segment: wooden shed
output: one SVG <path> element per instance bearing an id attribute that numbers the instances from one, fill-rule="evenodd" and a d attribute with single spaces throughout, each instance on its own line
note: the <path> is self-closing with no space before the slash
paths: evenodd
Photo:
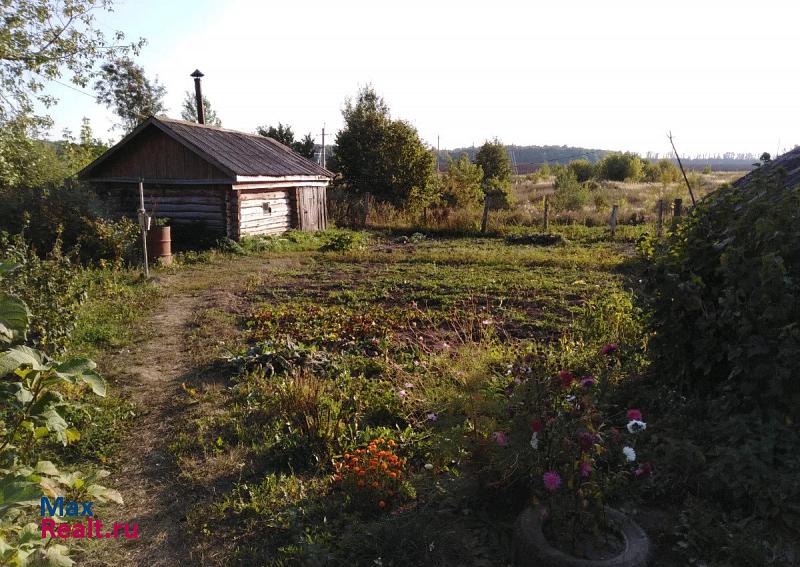
<path id="1" fill-rule="evenodd" d="M 173 224 L 201 222 L 209 229 L 236 240 L 248 235 L 279 234 L 291 228 L 311 231 L 325 229 L 327 224 L 326 188 L 332 176 L 330 172 L 271 138 L 207 125 L 151 116 L 114 146 L 80 172 L 79 177 L 90 184 L 117 214 L 135 217 L 139 205 L 138 184 L 140 178 L 144 179 L 145 207 L 149 213 L 162 218 L 169 218 Z"/>

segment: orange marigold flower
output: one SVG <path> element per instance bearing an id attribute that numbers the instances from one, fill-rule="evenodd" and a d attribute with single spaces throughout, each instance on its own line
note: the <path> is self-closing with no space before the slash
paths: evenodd
<path id="1" fill-rule="evenodd" d="M 393 440 L 391 438 L 388 442 L 388 445 L 392 447 L 394 447 L 396 444 L 397 443 Z"/>
<path id="2" fill-rule="evenodd" d="M 396 478 L 397 477 L 397 473 L 393 471 L 391 471 L 387 474 L 392 478 Z"/>
<path id="3" fill-rule="evenodd" d="M 357 471 L 356 471 L 359 476 L 361 476 L 365 475 L 365 471 L 362 469 L 357 469 Z"/>
<path id="4" fill-rule="evenodd" d="M 385 508 L 386 504 L 385 501 L 382 500 L 378 502 L 378 507 L 382 509 Z"/>
<path id="5" fill-rule="evenodd" d="M 385 463 L 381 463 L 381 468 L 385 470 L 388 469 L 388 464 L 384 462 Z"/>
<path id="6" fill-rule="evenodd" d="M 373 481 L 371 484 L 372 488 L 378 489 L 377 488 L 379 487 L 379 483 L 377 481 Z"/>

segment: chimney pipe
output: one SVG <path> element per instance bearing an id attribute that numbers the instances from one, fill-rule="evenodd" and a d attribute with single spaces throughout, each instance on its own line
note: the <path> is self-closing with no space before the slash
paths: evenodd
<path id="1" fill-rule="evenodd" d="M 204 106 L 203 101 L 201 85 L 201 79 L 204 75 L 199 70 L 195 70 L 191 75 L 194 79 L 197 111 L 197 120 L 199 124 L 205 124 Z"/>

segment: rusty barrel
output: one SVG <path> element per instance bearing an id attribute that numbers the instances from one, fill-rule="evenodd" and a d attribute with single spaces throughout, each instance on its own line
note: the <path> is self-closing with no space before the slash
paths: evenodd
<path id="1" fill-rule="evenodd" d="M 169 226 L 151 227 L 147 234 L 147 244 L 148 260 L 151 262 L 158 262 L 163 265 L 170 265 L 172 260 L 171 249 L 171 230 Z"/>

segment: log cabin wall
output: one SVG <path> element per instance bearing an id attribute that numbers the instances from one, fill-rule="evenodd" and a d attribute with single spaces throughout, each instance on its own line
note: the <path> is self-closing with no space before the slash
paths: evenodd
<path id="1" fill-rule="evenodd" d="M 231 236 L 226 221 L 226 213 L 230 203 L 230 185 L 173 185 L 144 183 L 145 209 L 156 218 L 169 218 L 172 224 L 184 224 L 192 222 L 200 222 L 211 231 Z M 98 194 L 105 202 L 115 216 L 125 216 L 136 219 L 139 206 L 138 184 L 132 183 L 106 182 L 93 184 Z"/>
<path id="2" fill-rule="evenodd" d="M 235 191 L 234 199 L 238 201 L 238 214 L 236 218 L 231 218 L 231 222 L 236 228 L 237 237 L 247 236 L 279 234 L 297 226 L 297 208 L 294 188 L 256 189 L 251 188 Z"/>

